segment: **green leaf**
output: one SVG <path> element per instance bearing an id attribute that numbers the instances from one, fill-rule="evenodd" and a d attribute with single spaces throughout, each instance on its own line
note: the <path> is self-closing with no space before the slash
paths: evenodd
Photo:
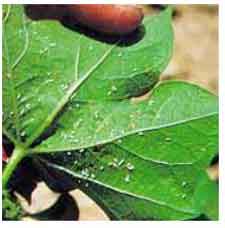
<path id="1" fill-rule="evenodd" d="M 98 125 L 94 125 L 93 111 L 88 111 L 87 120 L 76 130 L 76 138 L 80 136 L 79 141 L 88 143 L 88 135 L 82 136 L 83 132 L 103 138 L 110 134 L 112 129 L 119 128 L 119 134 L 123 129 L 123 138 L 104 148 L 102 152 L 96 152 L 94 156 L 89 155 L 90 151 L 86 151 L 88 157 L 82 157 L 77 161 L 77 152 L 66 152 L 64 156 L 53 154 L 54 162 L 61 166 L 54 167 L 68 172 L 78 178 L 82 174 L 86 184 L 87 173 L 89 173 L 88 180 L 89 187 L 84 190 L 100 204 L 113 219 L 188 219 L 198 217 L 202 212 L 196 205 L 195 194 L 199 181 L 199 175 L 203 173 L 218 149 L 217 139 L 218 135 L 217 97 L 198 87 L 190 84 L 179 82 L 167 82 L 160 85 L 154 89 L 149 99 L 136 103 L 129 101 L 121 101 L 121 107 L 119 101 L 114 107 L 121 108 L 113 110 L 104 104 L 104 110 L 109 110 L 108 127 L 104 129 L 104 135 L 92 133 L 91 128 L 95 131 Z M 57 133 L 42 144 L 39 148 L 46 145 L 46 149 L 57 143 L 58 150 L 71 150 L 72 146 L 66 148 L 62 146 L 69 145 L 71 134 L 67 131 L 68 139 L 57 138 Z M 137 128 L 129 132 L 130 119 L 126 117 L 138 111 L 140 112 L 133 119 Z M 82 112 L 82 105 L 76 113 L 84 118 L 87 109 Z M 130 168 L 134 167 L 130 174 L 123 166 L 128 163 L 132 164 Z M 72 126 L 72 122 L 68 124 L 62 131 Z M 69 115 L 64 119 L 69 121 Z M 61 126 L 67 121 L 60 122 Z M 51 139 L 55 141 L 51 145 Z M 103 112 L 105 117 L 107 112 Z M 55 147 L 52 151 L 57 150 Z"/>
<path id="2" fill-rule="evenodd" d="M 170 8 L 157 16 L 147 18 L 144 22 L 144 27 L 137 35 L 145 35 L 135 42 L 131 36 L 131 42 L 124 38 L 119 38 L 115 39 L 110 43 L 99 41 L 92 37 L 88 37 L 70 30 L 64 27 L 57 22 L 49 21 L 42 21 L 38 22 L 29 20 L 25 16 L 23 6 L 13 5 L 3 25 L 4 38 L 3 53 L 3 85 L 4 133 L 15 142 L 26 141 L 26 145 L 29 146 L 47 130 L 54 120 L 63 110 L 66 105 L 72 100 L 85 102 L 105 100 L 119 100 L 142 94 L 149 90 L 157 81 L 160 73 L 166 66 L 171 56 L 172 48 L 172 42 L 171 11 Z"/>
<path id="3" fill-rule="evenodd" d="M 198 186 L 196 190 L 195 196 L 196 200 L 196 207 L 200 208 L 200 209 L 204 215 L 208 217 L 211 220 L 218 220 L 219 218 L 219 188 L 218 183 L 209 179 L 210 178 L 201 178 L 199 182 Z"/>
<path id="4" fill-rule="evenodd" d="M 164 82 L 154 89 L 149 99 L 137 102 L 129 101 L 121 101 L 122 106 L 117 100 L 116 111 L 110 108 L 109 115 L 111 119 L 107 119 L 111 125 L 104 129 L 104 136 L 99 134 L 93 134 L 90 127 L 95 131 L 97 127 L 91 117 L 92 111 L 88 113 L 85 127 L 80 126 L 76 132 L 77 137 L 80 132 L 104 138 L 113 129 L 119 128 L 119 133 L 123 130 L 122 138 L 115 141 L 101 150 L 94 153 L 89 150 L 72 151 L 73 147 L 64 148 L 71 143 L 69 139 L 71 134 L 67 132 L 68 137 L 67 141 L 57 137 L 57 133 L 35 149 L 37 150 L 44 146 L 48 148 L 57 144 L 61 153 L 52 153 L 51 158 L 53 165 L 49 165 L 59 170 L 65 171 L 75 177 L 74 183 L 79 183 L 81 178 L 89 188 L 82 188 L 100 204 L 113 219 L 188 219 L 198 217 L 204 211 L 196 202 L 195 196 L 202 175 L 205 176 L 205 170 L 218 150 L 218 112 L 217 100 L 215 96 L 196 86 L 181 82 Z M 130 118 L 125 118 L 136 111 L 140 112 L 133 119 L 137 128 L 129 132 Z M 79 113 L 81 106 L 76 113 L 81 116 L 85 116 L 86 111 Z M 88 142 L 88 135 L 84 135 L 82 143 Z M 62 131 L 72 126 L 72 122 L 68 124 Z M 110 106 L 103 105 L 106 111 Z M 69 115 L 64 119 L 69 121 Z M 61 126 L 67 121 L 60 122 Z M 56 140 L 51 145 L 51 140 Z M 63 149 L 68 152 L 62 153 Z M 58 149 L 54 148 L 52 152 Z M 208 190 L 204 188 L 207 194 Z"/>
<path id="5" fill-rule="evenodd" d="M 66 151 L 86 148 L 110 142 L 116 140 L 124 149 L 132 151 L 145 159 L 154 160 L 162 160 L 168 163 L 189 163 L 199 161 L 199 165 L 207 166 L 212 157 L 217 150 L 217 123 L 218 119 L 217 112 L 217 97 L 196 86 L 181 82 L 164 82 L 155 88 L 149 98 L 139 102 L 135 102 L 131 100 L 97 102 L 87 103 L 85 102 L 69 106 L 67 111 L 62 115 L 59 121 L 59 127 L 56 133 L 43 142 L 33 150 L 37 152 L 45 152 Z M 129 138 L 124 137 L 129 135 Z"/>
<path id="6" fill-rule="evenodd" d="M 204 171 L 194 164 L 177 164 L 171 165 L 158 161 L 152 161 L 146 160 L 125 150 L 114 144 L 106 146 L 100 151 L 93 152 L 89 150 L 79 154 L 69 152 L 52 154 L 50 163 L 46 162 L 47 165 L 53 168 L 70 174 L 76 184 L 78 183 L 80 188 L 96 201 L 112 219 L 121 220 L 125 219 L 140 220 L 150 219 L 157 220 L 183 220 L 197 217 L 204 212 L 196 202 L 196 193 L 200 181 L 200 177 L 204 174 Z M 42 155 L 42 159 L 46 156 Z M 207 188 L 203 189 L 207 192 Z"/>
<path id="7" fill-rule="evenodd" d="M 5 190 L 3 190 L 2 195 L 3 195 L 2 200 L 2 214 L 3 220 L 20 220 L 22 217 L 24 213 L 24 212 L 14 196 L 10 195 L 12 194 L 10 193 Z"/>
<path id="8" fill-rule="evenodd" d="M 33 22 L 25 17 L 23 7 L 14 5 L 10 8 L 4 8 L 7 12 L 3 20 L 3 107 L 4 111 L 3 122 L 3 132 L 16 145 L 22 142 L 25 149 L 35 153 L 47 153 L 54 163 L 45 163 L 50 166 L 69 173 L 77 184 L 100 204 L 113 219 L 188 219 L 198 217 L 203 211 L 195 198 L 200 176 L 205 174 L 205 169 L 218 149 L 218 110 L 217 97 L 198 87 L 184 82 L 164 82 L 155 87 L 145 99 L 132 98 L 150 91 L 158 80 L 159 75 L 167 65 L 171 56 L 173 36 L 171 24 L 171 9 L 167 9 L 158 15 L 145 19 L 143 27 L 135 37 L 113 39 L 109 42 L 96 40 L 96 36 L 85 36 L 70 30 L 55 22 L 49 21 Z"/>

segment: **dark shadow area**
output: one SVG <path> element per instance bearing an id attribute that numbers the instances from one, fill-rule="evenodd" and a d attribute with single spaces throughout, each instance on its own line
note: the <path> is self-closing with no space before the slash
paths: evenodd
<path id="1" fill-rule="evenodd" d="M 58 221 L 71 221 L 78 220 L 79 216 L 79 209 L 77 204 L 75 200 L 67 193 L 63 194 L 62 194 L 55 203 L 54 205 L 53 205 L 49 208 L 45 210 L 35 214 L 30 214 L 31 217 L 38 220 L 45 221 L 53 220 Z"/>
<path id="2" fill-rule="evenodd" d="M 64 5 L 25 5 L 25 12 L 28 17 L 33 20 L 56 20 L 60 21 L 63 26 L 71 30 L 79 33 L 96 40 L 99 41 L 111 44 L 115 43 L 119 41 L 118 46 L 129 46 L 134 44 L 138 42 L 144 37 L 145 33 L 145 29 L 143 25 L 141 25 L 133 32 L 125 36 L 115 35 L 104 34 L 86 27 L 78 24 L 74 19 L 75 18 L 69 15 L 68 15 L 65 9 Z"/>
<path id="3" fill-rule="evenodd" d="M 2 144 L 5 150 L 6 155 L 9 157 L 11 156 L 12 152 L 14 149 L 14 147 L 13 142 L 9 141 L 11 140 L 7 138 L 8 137 L 3 134 L 2 137 Z"/>
<path id="4" fill-rule="evenodd" d="M 33 160 L 34 162 L 35 169 L 38 170 L 41 180 L 45 182 L 46 184 L 52 191 L 60 193 L 65 193 L 72 190 L 76 189 L 79 185 L 78 180 L 76 179 L 71 175 L 61 170 L 52 167 L 51 164 L 57 164 L 56 159 L 56 158 L 51 159 L 50 155 L 49 155 L 45 154 L 47 155 L 38 156 Z M 65 156 L 66 152 L 61 155 L 56 155 L 57 158 L 62 159 L 61 162 L 66 160 L 64 159 L 70 159 Z M 76 156 L 76 152 L 71 154 L 75 154 Z M 58 163 L 60 163 L 59 160 Z M 73 162 L 74 164 L 74 159 Z"/>
<path id="5" fill-rule="evenodd" d="M 31 203 L 31 199 L 32 193 L 37 186 L 37 183 L 41 181 L 39 174 L 37 171 L 37 169 L 33 166 L 33 162 L 31 158 L 27 157 L 20 163 L 10 179 L 9 183 L 8 184 L 8 188 L 10 191 L 11 192 L 16 192 L 18 193 L 26 199 L 29 204 Z M 3 163 L 3 168 L 4 170 L 5 163 Z"/>

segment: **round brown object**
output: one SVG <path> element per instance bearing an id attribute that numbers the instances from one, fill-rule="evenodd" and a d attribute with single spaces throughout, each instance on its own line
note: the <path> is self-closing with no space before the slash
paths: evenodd
<path id="1" fill-rule="evenodd" d="M 107 33 L 105 34 L 124 35 L 130 33 L 136 29 L 140 24 L 142 22 L 143 16 L 142 10 L 136 6 L 128 5 L 93 4 L 77 4 L 75 5 L 67 5 L 66 7 L 70 16 L 73 18 L 75 22 L 100 32 Z"/>

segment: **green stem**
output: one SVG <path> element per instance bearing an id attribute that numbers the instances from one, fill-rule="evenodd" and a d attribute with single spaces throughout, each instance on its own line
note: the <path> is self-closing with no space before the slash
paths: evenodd
<path id="1" fill-rule="evenodd" d="M 27 153 L 27 149 L 21 146 L 17 146 L 14 150 L 11 157 L 10 157 L 9 161 L 4 169 L 2 179 L 2 187 L 4 190 L 7 186 L 7 184 L 12 174 L 21 160 L 25 157 Z"/>

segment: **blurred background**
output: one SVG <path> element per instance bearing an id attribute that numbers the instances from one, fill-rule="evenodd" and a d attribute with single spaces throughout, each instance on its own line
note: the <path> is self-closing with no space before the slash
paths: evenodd
<path id="1" fill-rule="evenodd" d="M 178 5 L 174 7 L 176 9 L 173 22 L 175 35 L 174 48 L 174 54 L 172 60 L 166 70 L 162 75 L 162 79 L 180 79 L 190 81 L 204 87 L 217 95 L 218 91 L 218 5 Z"/>
<path id="2" fill-rule="evenodd" d="M 174 52 L 171 62 L 161 76 L 161 80 L 177 79 L 181 80 L 190 81 L 199 85 L 207 89 L 213 93 L 218 94 L 218 5 L 175 5 L 174 8 L 173 22 L 175 38 L 174 43 Z M 47 208 L 55 202 L 59 196 L 59 195 L 50 191 L 44 183 L 39 183 L 32 195 L 32 204 L 28 205 L 26 200 L 25 200 L 20 196 L 18 196 L 25 210 L 34 213 L 38 212 Z M 104 213 L 91 199 L 78 190 L 75 190 L 71 192 L 72 197 L 77 201 L 80 211 L 78 219 L 81 220 L 108 220 L 107 216 Z M 153 14 L 163 9 L 166 6 L 160 5 L 141 5 L 146 16 Z M 218 175 L 217 163 L 209 171 L 209 175 L 214 179 L 216 179 Z M 31 218 L 27 217 L 23 220 L 28 220 Z M 71 206 L 67 204 L 67 209 Z M 70 210 L 74 210 L 72 206 Z"/>

